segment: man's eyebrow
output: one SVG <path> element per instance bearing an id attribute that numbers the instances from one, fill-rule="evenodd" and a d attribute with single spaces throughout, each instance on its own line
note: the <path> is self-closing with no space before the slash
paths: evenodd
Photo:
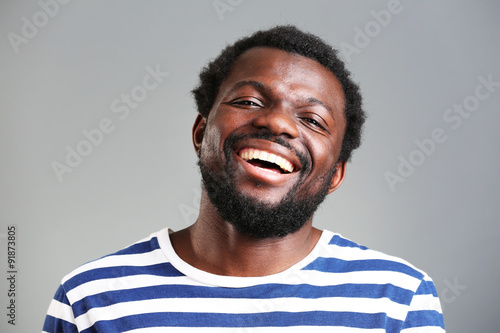
<path id="1" fill-rule="evenodd" d="M 319 105 L 323 107 L 329 112 L 333 119 L 335 119 L 334 114 L 334 113 L 331 107 L 322 101 L 317 99 L 313 97 L 311 97 L 306 100 L 306 102 L 309 104 L 315 105 Z"/>
<path id="2" fill-rule="evenodd" d="M 246 86 L 252 86 L 264 92 L 265 93 L 270 94 L 271 92 L 271 88 L 261 82 L 252 80 L 246 80 L 244 81 L 240 81 L 235 84 L 230 90 L 229 93 L 231 93 L 238 89 L 243 87 Z"/>

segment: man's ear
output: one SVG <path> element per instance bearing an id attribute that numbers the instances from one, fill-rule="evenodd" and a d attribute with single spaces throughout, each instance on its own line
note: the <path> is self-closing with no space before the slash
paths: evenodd
<path id="1" fill-rule="evenodd" d="M 192 131 L 192 138 L 195 151 L 198 156 L 199 156 L 199 154 L 204 135 L 205 131 L 206 123 L 206 118 L 205 118 L 200 114 L 198 114 L 194 123 Z"/>
<path id="2" fill-rule="evenodd" d="M 328 193 L 329 194 L 336 190 L 342 183 L 345 177 L 346 162 L 342 161 L 338 161 L 336 165 L 336 170 L 331 183 Z"/>

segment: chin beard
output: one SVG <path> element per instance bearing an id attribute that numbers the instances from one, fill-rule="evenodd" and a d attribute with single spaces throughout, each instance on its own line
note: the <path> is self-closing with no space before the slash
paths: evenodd
<path id="1" fill-rule="evenodd" d="M 322 177 L 318 179 L 321 183 L 316 193 L 305 195 L 300 200 L 297 189 L 303 184 L 300 180 L 279 203 L 272 205 L 263 200 L 253 199 L 237 191 L 231 169 L 227 162 L 232 150 L 231 145 L 243 137 L 229 137 L 224 144 L 224 152 L 226 156 L 225 174 L 219 176 L 210 171 L 209 162 L 205 161 L 202 153 L 198 163 L 201 171 L 203 185 L 210 201 L 217 209 L 221 217 L 227 222 L 234 226 L 237 231 L 246 236 L 259 239 L 284 237 L 297 231 L 303 227 L 306 222 L 310 220 L 318 207 L 324 200 L 328 192 L 331 182 L 336 170 L 335 166 Z M 307 168 L 305 168 L 299 172 L 306 172 Z M 302 180 L 303 176 L 298 178 Z"/>

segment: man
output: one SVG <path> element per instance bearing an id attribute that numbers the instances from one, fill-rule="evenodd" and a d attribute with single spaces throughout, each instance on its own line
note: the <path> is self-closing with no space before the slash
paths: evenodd
<path id="1" fill-rule="evenodd" d="M 365 118 L 358 89 L 333 49 L 318 38 L 289 25 L 258 32 L 229 46 L 200 73 L 200 85 L 193 91 L 199 112 L 192 130 L 193 145 L 198 156 L 203 183 L 199 217 L 191 227 L 175 232 L 165 229 L 123 250 L 84 265 L 65 277 L 50 306 L 44 327 L 44 332 L 301 332 L 305 329 L 320 332 L 444 332 L 441 310 L 432 280 L 424 273 L 402 260 L 367 249 L 329 231 L 320 231 L 312 226 L 313 213 L 326 196 L 338 188 L 345 177 L 345 165 L 354 149 L 359 147 L 361 128 Z"/>

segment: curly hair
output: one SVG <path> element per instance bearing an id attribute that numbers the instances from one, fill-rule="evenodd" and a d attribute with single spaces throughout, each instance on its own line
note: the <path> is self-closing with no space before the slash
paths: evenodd
<path id="1" fill-rule="evenodd" d="M 232 67 L 240 55 L 253 47 L 269 47 L 300 55 L 315 60 L 332 72 L 340 82 L 345 96 L 345 106 L 344 113 L 346 120 L 346 129 L 342 144 L 339 160 L 345 162 L 349 161 L 353 150 L 359 147 L 361 143 L 361 134 L 366 115 L 362 107 L 362 99 L 358 86 L 351 78 L 350 73 L 338 56 L 338 52 L 320 38 L 312 34 L 304 32 L 293 26 L 288 25 L 284 26 L 278 26 L 271 29 L 258 31 L 250 36 L 239 39 L 233 44 L 226 47 L 219 56 L 207 64 L 198 75 L 200 80 L 198 86 L 192 90 L 199 112 L 203 117 L 207 117 L 212 107 L 222 83 L 228 76 Z"/>

